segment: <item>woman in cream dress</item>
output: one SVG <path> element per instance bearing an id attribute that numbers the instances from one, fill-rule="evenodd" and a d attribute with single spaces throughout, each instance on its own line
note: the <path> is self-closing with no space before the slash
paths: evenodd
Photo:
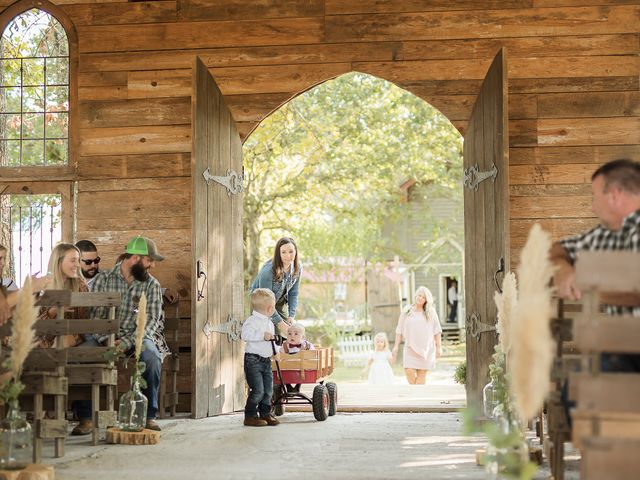
<path id="1" fill-rule="evenodd" d="M 415 293 L 413 305 L 406 310 L 400 315 L 396 332 L 395 344 L 392 351 L 392 362 L 396 360 L 400 342 L 404 341 L 403 358 L 403 365 L 408 384 L 425 384 L 427 371 L 435 369 L 436 359 L 441 356 L 441 334 L 442 330 L 438 316 L 435 310 L 431 292 L 425 287 L 419 287 Z"/>

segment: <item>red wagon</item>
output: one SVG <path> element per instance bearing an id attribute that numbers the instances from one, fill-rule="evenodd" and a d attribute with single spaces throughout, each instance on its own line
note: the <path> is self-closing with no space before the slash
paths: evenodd
<path id="1" fill-rule="evenodd" d="M 274 412 L 277 417 L 285 412 L 285 405 L 300 405 L 311 404 L 315 419 L 322 422 L 329 416 L 335 415 L 337 408 L 337 385 L 332 382 L 325 383 L 325 379 L 333 372 L 334 358 L 333 348 L 320 348 L 312 350 L 304 350 L 294 354 L 281 354 L 280 361 L 272 360 L 272 367 L 274 378 L 274 391 L 273 400 Z M 311 398 L 300 391 L 301 384 L 317 384 L 314 388 Z"/>

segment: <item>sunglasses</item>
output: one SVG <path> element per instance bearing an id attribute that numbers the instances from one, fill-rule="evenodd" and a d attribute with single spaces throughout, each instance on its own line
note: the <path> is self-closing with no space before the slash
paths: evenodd
<path id="1" fill-rule="evenodd" d="M 100 257 L 96 257 L 95 259 L 86 259 L 88 260 L 83 259 L 81 260 L 85 265 L 90 266 L 91 264 L 95 264 L 98 265 L 101 259 Z"/>

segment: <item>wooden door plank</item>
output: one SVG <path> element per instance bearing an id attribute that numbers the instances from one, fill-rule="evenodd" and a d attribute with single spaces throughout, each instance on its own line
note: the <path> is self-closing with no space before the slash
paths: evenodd
<path id="1" fill-rule="evenodd" d="M 209 412 L 209 388 L 211 373 L 210 353 L 208 347 L 208 340 L 204 332 L 204 327 L 207 321 L 210 299 L 208 293 L 201 298 L 197 293 L 203 286 L 204 278 L 197 279 L 196 261 L 201 261 L 204 269 L 208 269 L 207 228 L 194 228 L 207 222 L 209 217 L 207 197 L 207 187 L 205 182 L 201 181 L 201 174 L 205 169 L 208 163 L 207 139 L 208 125 L 206 121 L 209 117 L 208 105 L 209 97 L 207 87 L 208 72 L 206 67 L 196 58 L 194 62 L 194 89 L 192 100 L 194 149 L 192 154 L 193 162 L 192 176 L 193 182 L 192 193 L 192 226 L 193 257 L 194 261 L 191 286 L 192 292 L 192 324 L 191 349 L 193 361 L 192 378 L 191 413 L 194 418 L 201 418 L 207 416 Z M 204 288 L 209 287 L 204 282 Z"/>
<path id="2" fill-rule="evenodd" d="M 469 168 L 476 165 L 480 172 L 489 172 L 495 164 L 497 171 L 495 180 L 488 179 L 479 184 L 477 190 L 464 186 L 465 212 L 465 296 L 467 319 L 467 400 L 469 404 L 481 404 L 482 390 L 488 379 L 488 369 L 497 339 L 495 332 L 489 331 L 472 336 L 472 316 L 476 316 L 478 321 L 490 326 L 495 325 L 497 312 L 492 298 L 495 290 L 494 275 L 501 257 L 505 260 L 505 270 L 509 271 L 509 231 L 507 227 L 509 218 L 509 200 L 507 186 L 509 176 L 508 157 L 507 67 L 505 53 L 502 49 L 493 61 L 484 80 L 470 118 L 464 144 L 464 167 Z"/>

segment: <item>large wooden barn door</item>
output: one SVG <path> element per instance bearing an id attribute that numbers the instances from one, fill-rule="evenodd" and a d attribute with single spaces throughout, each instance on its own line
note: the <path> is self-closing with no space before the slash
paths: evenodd
<path id="1" fill-rule="evenodd" d="M 192 352 L 192 415 L 197 418 L 235 411 L 244 407 L 244 392 L 242 354 L 239 336 L 243 310 L 243 280 L 242 203 L 242 158 L 241 141 L 232 117 L 219 89 L 204 63 L 196 57 L 192 110 L 193 130 L 193 168 L 192 175 L 193 247 Z"/>
<path id="2" fill-rule="evenodd" d="M 505 52 L 503 48 L 494 59 L 483 82 L 480 93 L 475 103 L 464 140 L 465 281 L 467 380 L 467 401 L 470 405 L 481 401 L 483 386 L 488 382 L 488 369 L 497 339 L 495 328 L 497 310 L 493 300 L 497 282 L 501 282 L 504 269 L 508 270 L 509 256 L 508 221 L 508 136 L 507 73 Z"/>

